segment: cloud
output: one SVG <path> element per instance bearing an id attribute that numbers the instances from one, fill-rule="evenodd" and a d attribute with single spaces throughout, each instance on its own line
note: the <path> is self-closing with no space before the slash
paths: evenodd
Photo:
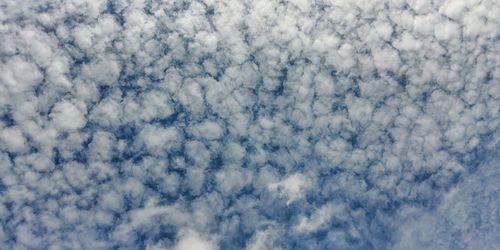
<path id="1" fill-rule="evenodd" d="M 62 130 L 73 130 L 81 128 L 85 125 L 86 121 L 84 115 L 75 105 L 68 101 L 62 101 L 54 105 L 49 116 L 51 119 L 55 127 Z"/>
<path id="2" fill-rule="evenodd" d="M 300 232 L 313 232 L 319 229 L 324 226 L 332 220 L 332 216 L 343 216 L 345 208 L 342 204 L 338 205 L 328 204 L 318 208 L 310 218 L 302 217 L 299 219 L 299 223 L 294 226 L 294 229 Z"/>
<path id="3" fill-rule="evenodd" d="M 496 185 L 499 180 L 493 166 L 499 152 L 500 96 L 498 60 L 498 7 L 493 0 L 415 1 L 186 1 L 128 0 L 106 1 L 0 1 L 0 205 L 0 243 L 4 248 L 83 249 L 389 249 L 451 248 L 458 249 L 495 248 L 498 244 Z"/>
<path id="4" fill-rule="evenodd" d="M 214 140 L 221 138 L 223 134 L 223 128 L 217 122 L 211 121 L 205 121 L 194 125 L 189 128 L 188 127 L 188 131 L 196 137 L 201 139 Z"/>
<path id="5" fill-rule="evenodd" d="M 286 197 L 288 204 L 296 200 L 301 199 L 305 195 L 305 191 L 312 186 L 311 180 L 307 177 L 302 174 L 293 174 L 281 181 L 276 183 L 271 183 L 267 186 L 270 191 L 277 192 L 282 196 Z"/>
<path id="6" fill-rule="evenodd" d="M 15 127 L 11 127 L 2 130 L 0 136 L 2 142 L 5 148 L 14 153 L 25 151 L 26 151 L 27 147 L 27 142 L 20 129 Z"/>
<path id="7" fill-rule="evenodd" d="M 212 250 L 217 249 L 216 245 L 213 241 L 205 239 L 196 232 L 194 231 L 188 231 L 180 234 L 182 234 L 180 238 L 174 247 L 175 250 L 186 250 L 190 249 L 197 250 Z"/>
<path id="8" fill-rule="evenodd" d="M 498 197 L 499 189 L 496 183 L 499 173 L 497 166 L 498 156 L 493 157 L 489 157 L 479 168 L 478 172 L 465 178 L 448 192 L 436 208 L 428 210 L 418 210 L 407 208 L 401 211 L 401 215 L 404 222 L 398 231 L 398 237 L 393 249 L 418 249 L 429 246 L 438 249 L 444 249 L 455 248 L 462 249 L 495 248 L 500 244 L 500 240 L 497 235 L 499 228 L 496 217 L 498 213 L 500 201 Z"/>
<path id="9" fill-rule="evenodd" d="M 37 84 L 41 83 L 43 77 L 35 63 L 29 62 L 18 56 L 10 58 L 4 63 L 0 66 L 2 74 L 1 79 L 2 85 L 7 88 L 10 93 L 19 93 L 24 91 L 28 91 L 32 88 Z"/>

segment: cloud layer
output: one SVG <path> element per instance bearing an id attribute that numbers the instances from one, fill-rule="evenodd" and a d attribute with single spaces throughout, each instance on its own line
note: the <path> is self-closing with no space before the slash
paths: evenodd
<path id="1" fill-rule="evenodd" d="M 498 210 L 500 98 L 500 7 L 494 0 L 380 1 L 254 1 L 70 0 L 17 1 L 0 0 L 0 244 L 8 249 L 454 249 L 493 249 L 500 246 Z"/>

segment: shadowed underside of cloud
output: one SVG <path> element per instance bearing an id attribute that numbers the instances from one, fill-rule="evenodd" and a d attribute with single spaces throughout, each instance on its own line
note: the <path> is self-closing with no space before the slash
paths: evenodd
<path id="1" fill-rule="evenodd" d="M 0 245 L 7 249 L 462 249 L 495 249 L 500 247 L 499 155 L 500 85 L 499 5 L 493 0 L 383 1 L 212 1 L 110 0 L 28 1 L 0 0 Z"/>

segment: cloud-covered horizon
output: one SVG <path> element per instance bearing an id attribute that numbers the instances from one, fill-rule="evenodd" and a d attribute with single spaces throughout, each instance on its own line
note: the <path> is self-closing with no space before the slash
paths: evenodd
<path id="1" fill-rule="evenodd" d="M 0 249 L 365 249 L 500 249 L 500 133 L 500 5 L 492 0 L 293 1 L 135 0 L 53 0 L 31 1 L 0 0 Z"/>

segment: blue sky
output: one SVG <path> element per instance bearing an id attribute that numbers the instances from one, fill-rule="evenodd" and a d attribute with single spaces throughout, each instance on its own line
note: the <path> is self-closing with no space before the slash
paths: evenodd
<path id="1" fill-rule="evenodd" d="M 14 1 L 0 0 L 0 245 L 2 249 L 174 249 L 178 250 L 251 249 L 500 249 L 500 157 L 500 90 L 499 41 L 500 7 L 494 0 L 292 1 L 253 0 L 249 1 L 73 0 Z"/>

